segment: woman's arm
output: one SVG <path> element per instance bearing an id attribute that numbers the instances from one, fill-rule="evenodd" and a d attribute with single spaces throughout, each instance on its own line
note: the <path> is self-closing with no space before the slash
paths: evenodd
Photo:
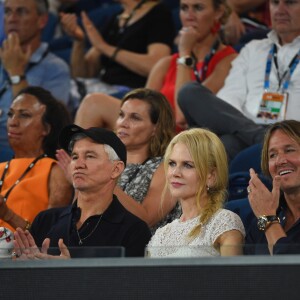
<path id="1" fill-rule="evenodd" d="M 140 54 L 121 49 L 118 52 L 117 56 L 115 57 L 115 61 L 122 65 L 128 69 L 142 76 L 148 76 L 153 66 L 162 58 L 166 56 L 170 55 L 171 51 L 170 47 L 164 44 L 156 43 L 148 45 L 146 54 Z"/>
<path id="2" fill-rule="evenodd" d="M 29 230 L 31 225 L 31 224 L 29 221 L 24 219 L 13 211 L 14 210 L 9 209 L 2 195 L 0 195 L 0 218 L 14 228 L 15 228 L 19 227 L 24 229 L 25 230 Z"/>
<path id="3" fill-rule="evenodd" d="M 166 56 L 168 57 L 161 58 L 153 67 L 150 73 L 146 84 L 146 88 L 152 89 L 158 91 L 160 91 L 163 86 L 163 83 L 166 75 L 170 66 L 171 60 L 172 60 L 172 56 Z"/>
<path id="4" fill-rule="evenodd" d="M 231 230 L 226 232 L 225 232 L 218 238 L 216 243 L 219 245 L 220 252 L 221 256 L 227 256 L 242 255 L 243 253 L 244 238 L 241 232 L 237 230 Z"/>
<path id="5" fill-rule="evenodd" d="M 129 211 L 137 216 L 143 220 L 151 227 L 155 225 L 167 215 L 175 206 L 176 202 L 169 193 L 166 193 L 164 200 L 162 200 L 162 194 L 165 184 L 165 175 L 164 170 L 162 162 L 153 175 L 148 192 L 142 203 L 139 203 L 134 199 L 128 195 L 124 192 L 118 187 L 115 188 L 114 192 L 117 196 L 124 207 Z"/>
<path id="6" fill-rule="evenodd" d="M 207 79 L 203 81 L 203 85 L 215 94 L 223 87 L 226 78 L 229 73 L 231 66 L 232 61 L 239 55 L 234 53 L 225 57 L 221 60 L 220 60 L 216 66 L 213 71 Z"/>
<path id="7" fill-rule="evenodd" d="M 48 208 L 65 206 L 70 204 L 72 200 L 73 191 L 73 187 L 71 185 L 68 181 L 62 169 L 56 164 L 54 164 L 51 169 L 48 186 L 49 190 L 49 201 Z"/>
<path id="8" fill-rule="evenodd" d="M 82 16 L 83 24 L 89 39 L 94 48 L 95 48 L 102 54 L 108 57 L 113 57 L 114 55 L 114 60 L 128 69 L 142 76 L 148 76 L 152 67 L 159 59 L 165 56 L 170 55 L 171 49 L 168 45 L 160 43 L 153 43 L 148 46 L 146 54 L 140 54 L 122 49 L 118 49 L 118 48 L 107 43 L 100 34 L 86 14 L 83 11 Z"/>
<path id="9" fill-rule="evenodd" d="M 231 68 L 231 63 L 237 56 L 237 54 L 232 54 L 225 57 L 219 61 L 213 71 L 201 84 L 207 88 L 215 94 L 223 87 L 226 78 Z M 176 84 L 175 93 L 176 124 L 180 127 L 184 127 L 185 122 L 186 124 L 185 118 L 178 104 L 177 98 L 179 90 L 183 87 L 186 83 L 191 82 L 192 78 L 191 77 L 191 68 L 183 65 L 178 65 L 177 68 Z"/>
<path id="10" fill-rule="evenodd" d="M 91 66 L 97 65 L 97 60 L 99 61 L 100 54 L 96 51 L 92 50 L 85 55 L 86 48 L 85 41 L 85 35 L 82 29 L 77 22 L 77 18 L 75 14 L 70 14 L 60 13 L 60 19 L 63 29 L 73 40 L 71 55 L 71 72 L 73 77 L 90 77 L 95 74 L 91 73 L 96 71 L 92 70 L 91 72 Z M 97 53 L 98 57 L 96 57 L 95 52 Z M 90 52 L 92 52 L 93 56 Z"/>

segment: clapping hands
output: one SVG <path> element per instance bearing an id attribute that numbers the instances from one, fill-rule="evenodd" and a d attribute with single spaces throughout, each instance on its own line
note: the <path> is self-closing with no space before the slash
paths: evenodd
<path id="1" fill-rule="evenodd" d="M 29 260 L 52 259 L 67 259 L 71 258 L 70 253 L 66 245 L 64 244 L 62 239 L 59 239 L 58 246 L 61 252 L 61 254 L 57 256 L 53 255 L 50 255 L 47 253 L 49 248 L 50 243 L 50 239 L 46 238 L 44 241 L 40 250 L 37 246 L 32 236 L 28 230 L 25 231 L 18 227 L 14 234 L 15 239 L 14 242 L 14 251 L 15 259 L 22 260 Z"/>

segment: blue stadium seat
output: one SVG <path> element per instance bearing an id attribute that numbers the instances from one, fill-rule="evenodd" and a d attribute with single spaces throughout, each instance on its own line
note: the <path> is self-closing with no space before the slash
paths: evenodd
<path id="1" fill-rule="evenodd" d="M 58 25 L 59 20 L 58 16 L 51 12 L 49 12 L 47 25 L 45 27 L 43 30 L 42 35 L 42 41 L 47 42 L 49 43 L 54 37 L 56 29 L 57 23 Z"/>
<path id="2" fill-rule="evenodd" d="M 228 196 L 228 201 L 239 199 L 247 197 L 247 187 L 250 179 L 249 170 L 251 168 L 253 168 L 259 176 L 259 177 L 268 188 L 271 188 L 271 180 L 262 174 L 260 163 L 261 161 L 261 156 L 262 144 L 256 144 L 245 149 L 238 154 L 231 162 L 229 168 L 229 173 Z"/>
<path id="3" fill-rule="evenodd" d="M 233 201 L 226 202 L 224 208 L 232 211 L 239 215 L 242 221 L 245 228 L 246 233 L 247 233 L 252 222 L 256 217 L 255 216 L 252 211 L 248 198 L 242 198 L 244 199 L 240 199 Z"/>

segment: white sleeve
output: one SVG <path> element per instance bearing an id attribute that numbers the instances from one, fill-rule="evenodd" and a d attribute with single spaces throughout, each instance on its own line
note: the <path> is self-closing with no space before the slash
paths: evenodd
<path id="1" fill-rule="evenodd" d="M 224 209 L 223 209 L 216 213 L 209 225 L 209 230 L 211 234 L 211 241 L 213 245 L 215 241 L 216 241 L 218 237 L 222 235 L 225 232 L 232 230 L 237 230 L 241 232 L 244 237 L 245 237 L 245 230 L 242 222 L 239 216 L 235 213 L 231 211 Z"/>

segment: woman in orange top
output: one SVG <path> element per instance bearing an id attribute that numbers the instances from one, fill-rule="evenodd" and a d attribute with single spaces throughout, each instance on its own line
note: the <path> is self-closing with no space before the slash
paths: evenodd
<path id="1" fill-rule="evenodd" d="M 186 128 L 185 118 L 177 105 L 176 96 L 178 91 L 185 83 L 196 80 L 200 82 L 215 93 L 223 86 L 226 77 L 231 67 L 231 62 L 237 55 L 235 51 L 232 47 L 224 45 L 219 38 L 219 32 L 221 25 L 225 23 L 230 13 L 230 9 L 226 4 L 226 0 L 180 0 L 180 18 L 183 26 L 179 34 L 178 41 L 178 53 L 161 59 L 153 68 L 149 76 L 146 86 L 148 88 L 162 92 L 168 99 L 175 112 L 177 125 L 182 129 Z M 97 126 L 104 127 L 113 128 L 116 119 L 117 119 L 120 107 L 120 100 L 107 95 L 99 93 L 93 93 L 84 98 L 77 112 L 75 123 L 83 127 Z"/>
<path id="2" fill-rule="evenodd" d="M 0 164 L 0 225 L 12 229 L 18 227 L 29 229 L 31 224 L 37 213 L 50 207 L 56 207 L 66 205 L 70 203 L 72 195 L 72 188 L 66 179 L 63 172 L 54 159 L 57 146 L 57 138 L 61 128 L 70 123 L 70 118 L 64 106 L 59 102 L 47 91 L 38 87 L 27 87 L 19 93 L 12 103 L 8 116 L 7 128 L 9 142 L 15 154 L 14 158 L 10 161 Z"/>

